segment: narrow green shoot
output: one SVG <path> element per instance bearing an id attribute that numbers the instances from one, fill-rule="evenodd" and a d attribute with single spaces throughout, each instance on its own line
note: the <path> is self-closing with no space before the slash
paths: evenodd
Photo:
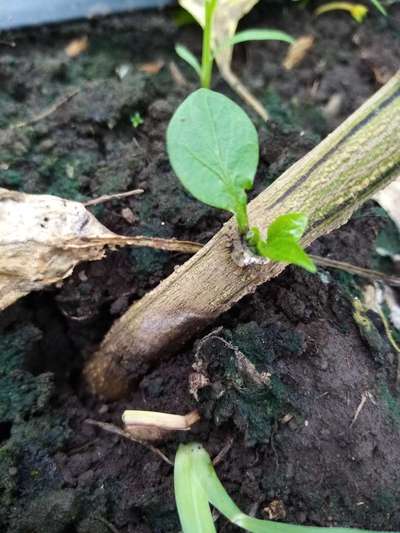
<path id="1" fill-rule="evenodd" d="M 368 8 L 362 4 L 356 4 L 351 2 L 343 1 L 332 1 L 334 2 L 329 2 L 318 7 L 314 12 L 316 16 L 335 10 L 340 10 L 349 12 L 353 19 L 360 23 L 364 20 L 368 12 Z"/>
<path id="2" fill-rule="evenodd" d="M 204 25 L 202 43 L 202 53 L 201 64 L 195 56 L 185 46 L 178 44 L 174 47 L 178 56 L 191 66 L 198 76 L 202 88 L 210 88 L 212 77 L 213 65 L 215 57 L 221 49 L 240 43 L 255 40 L 276 40 L 286 42 L 290 44 L 294 42 L 293 38 L 284 32 L 278 30 L 266 29 L 250 29 L 237 33 L 233 38 L 228 40 L 221 46 L 217 50 L 213 50 L 213 22 L 218 0 L 205 0 L 204 5 Z M 374 2 L 380 0 L 370 0 Z"/>
<path id="3" fill-rule="evenodd" d="M 211 83 L 212 71 L 214 58 L 212 51 L 212 28 L 214 12 L 217 4 L 217 0 L 205 0 L 205 24 L 203 34 L 202 56 L 201 75 L 200 79 L 202 88 L 209 88 Z"/>
<path id="4" fill-rule="evenodd" d="M 198 533 L 216 533 L 207 496 L 203 488 L 193 474 L 193 461 L 190 453 L 181 453 L 177 452 L 174 467 L 174 489 L 177 508 L 183 532 Z"/>
<path id="5" fill-rule="evenodd" d="M 192 52 L 186 47 L 182 45 L 178 44 L 175 46 L 175 50 L 178 56 L 191 66 L 196 73 L 197 73 L 200 79 L 202 75 L 202 71 L 201 66 L 199 62 Z"/>
<path id="6" fill-rule="evenodd" d="M 295 43 L 295 39 L 286 33 L 278 30 L 270 29 L 249 29 L 237 33 L 230 39 L 225 42 L 221 48 L 225 46 L 233 46 L 237 44 L 246 42 L 255 41 L 260 41 L 273 40 L 285 42 L 291 44 Z"/>
<path id="7" fill-rule="evenodd" d="M 383 16 L 387 16 L 388 14 L 386 9 L 382 3 L 381 4 L 380 0 L 370 0 L 370 1 L 373 5 Z"/>
<path id="8" fill-rule="evenodd" d="M 262 520 L 251 517 L 242 512 L 230 497 L 223 486 L 218 477 L 208 453 L 201 444 L 193 443 L 185 445 L 180 445 L 176 456 L 174 472 L 175 496 L 183 533 L 212 533 L 216 532 L 209 506 L 204 503 L 210 503 L 233 524 L 252 533 L 380 533 L 357 529 L 336 527 L 331 528 L 307 526 L 300 526 L 292 524 L 286 524 L 268 520 Z M 193 501 L 199 497 L 198 505 Z"/>
<path id="9" fill-rule="evenodd" d="M 247 205 L 247 193 L 253 186 L 259 158 L 258 136 L 254 126 L 242 108 L 223 95 L 206 89 L 199 89 L 193 93 L 179 106 L 171 120 L 167 132 L 167 149 L 172 167 L 183 185 L 195 198 L 204 203 L 230 212 L 235 216 L 239 233 L 253 253 L 272 260 L 298 265 L 314 273 L 316 268 L 313 262 L 300 245 L 300 240 L 308 224 L 308 218 L 303 213 L 290 213 L 279 217 L 269 226 L 266 237 L 262 238 L 259 228 L 249 228 Z"/>

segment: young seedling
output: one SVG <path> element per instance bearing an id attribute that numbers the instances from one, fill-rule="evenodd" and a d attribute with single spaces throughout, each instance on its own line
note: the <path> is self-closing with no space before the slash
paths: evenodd
<path id="1" fill-rule="evenodd" d="M 251 517 L 242 512 L 230 497 L 217 476 L 212 462 L 208 454 L 201 444 L 194 443 L 184 445 L 180 445 L 176 455 L 174 469 L 174 484 L 176 504 L 183 533 L 215 533 L 216 531 L 210 508 L 210 504 L 214 507 L 233 524 L 252 533 L 375 533 L 359 529 L 344 528 L 336 527 L 330 528 L 306 526 L 300 526 L 292 524 L 286 524 L 268 520 L 262 520 Z"/>
<path id="2" fill-rule="evenodd" d="M 368 8 L 361 4 L 354 4 L 356 3 L 337 1 L 339 2 L 329 2 L 320 6 L 315 10 L 314 15 L 318 16 L 331 11 L 337 10 L 346 11 L 359 23 L 362 23 L 368 12 Z"/>
<path id="3" fill-rule="evenodd" d="M 167 133 L 167 149 L 172 167 L 183 185 L 195 198 L 206 204 L 231 212 L 235 216 L 240 236 L 253 254 L 276 261 L 295 264 L 304 268 L 311 272 L 315 272 L 316 268 L 312 260 L 302 248 L 299 242 L 307 226 L 308 221 L 307 216 L 301 213 L 289 213 L 279 217 L 271 223 L 264 239 L 259 228 L 249 227 L 247 208 L 247 191 L 252 188 L 259 159 L 258 136 L 254 126 L 244 111 L 227 97 L 207 89 L 199 89 L 193 93 L 179 106 L 171 120 Z"/>
<path id="4" fill-rule="evenodd" d="M 136 129 L 142 124 L 144 123 L 144 121 L 140 113 L 138 112 L 136 112 L 130 116 L 131 125 Z"/>
<path id="5" fill-rule="evenodd" d="M 332 1 L 334 2 L 329 2 L 318 7 L 314 12 L 316 16 L 335 10 L 341 10 L 349 12 L 352 17 L 359 23 L 363 22 L 369 10 L 365 5 L 361 4 L 356 4 L 351 2 L 341 1 Z M 383 16 L 387 16 L 387 10 L 379 0 L 370 0 L 374 6 Z"/>
<path id="6" fill-rule="evenodd" d="M 277 40 L 286 42 L 290 44 L 294 42 L 293 38 L 284 32 L 278 30 L 266 29 L 251 29 L 236 33 L 231 39 L 227 39 L 218 50 L 213 50 L 213 26 L 214 16 L 218 0 L 205 0 L 204 5 L 204 26 L 202 44 L 202 53 L 201 64 L 195 56 L 183 45 L 177 44 L 175 48 L 177 55 L 191 66 L 199 78 L 202 88 L 209 88 L 211 83 L 214 58 L 222 48 L 249 41 L 260 40 Z"/>

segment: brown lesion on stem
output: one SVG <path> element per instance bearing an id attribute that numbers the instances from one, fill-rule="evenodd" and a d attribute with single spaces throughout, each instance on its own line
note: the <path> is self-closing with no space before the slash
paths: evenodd
<path id="1" fill-rule="evenodd" d="M 280 274 L 286 265 L 271 262 L 240 267 L 232 258 L 232 237 L 236 232 L 234 221 L 229 221 L 213 238 L 190 259 L 157 287 L 136 303 L 114 324 L 98 350 L 88 363 L 84 371 L 85 378 L 92 392 L 110 398 L 116 398 L 128 392 L 131 384 L 159 359 L 177 351 L 200 331 L 244 296 L 255 291 L 257 286 Z M 302 246 L 307 246 L 317 238 L 339 227 L 347 221 L 355 209 L 373 193 L 398 177 L 397 168 L 400 162 L 400 72 L 338 128 L 307 155 L 291 167 L 269 187 L 249 204 L 249 216 L 252 225 L 265 229 L 277 216 L 290 212 L 302 212 L 308 216 L 311 224 L 302 241 Z"/>

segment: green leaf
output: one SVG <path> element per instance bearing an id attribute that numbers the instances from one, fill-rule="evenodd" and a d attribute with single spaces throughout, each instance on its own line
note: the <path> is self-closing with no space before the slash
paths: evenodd
<path id="1" fill-rule="evenodd" d="M 276 238 L 271 241 L 267 239 L 267 242 L 262 241 L 259 245 L 258 249 L 260 254 L 274 261 L 282 262 L 296 265 L 302 267 L 310 272 L 315 273 L 317 269 L 314 263 L 298 242 L 292 237 L 287 236 L 287 237 Z"/>
<path id="2" fill-rule="evenodd" d="M 207 496 L 203 488 L 193 474 L 193 459 L 192 448 L 198 445 L 192 444 L 187 445 L 180 445 L 176 455 L 174 467 L 174 481 L 175 497 L 180 521 L 183 533 L 216 533 L 216 532 Z"/>
<path id="3" fill-rule="evenodd" d="M 374 6 L 382 15 L 387 16 L 388 14 L 386 9 L 380 1 L 381 0 L 370 0 L 370 1 Z"/>
<path id="4" fill-rule="evenodd" d="M 185 478 L 187 483 L 193 482 L 197 482 L 199 487 L 201 487 L 209 502 L 229 520 L 234 524 L 252 533 L 320 533 L 324 532 L 329 533 L 380 533 L 357 529 L 329 527 L 301 526 L 290 524 L 286 524 L 273 521 L 257 519 L 244 514 L 240 510 L 230 497 L 220 481 L 216 473 L 210 457 L 204 448 L 199 444 L 194 443 L 179 447 L 177 456 L 181 461 L 184 454 L 186 464 L 191 464 L 191 475 Z M 201 526 L 193 521 L 188 524 L 189 530 L 182 525 L 183 529 L 183 533 L 189 533 L 202 531 L 194 528 Z M 194 516 L 193 514 L 192 520 L 201 520 L 204 518 L 200 515 Z M 175 466 L 175 479 L 182 471 L 176 472 L 176 463 Z M 193 493 L 188 485 L 186 487 L 187 492 Z"/>
<path id="5" fill-rule="evenodd" d="M 235 523 L 236 518 L 243 513 L 240 510 L 230 497 L 224 488 L 217 475 L 211 460 L 207 452 L 201 444 L 193 444 L 190 451 L 192 455 L 193 473 L 194 478 L 196 478 L 206 494 L 210 503 L 232 522 Z"/>
<path id="6" fill-rule="evenodd" d="M 286 42 L 290 44 L 294 43 L 295 39 L 288 34 L 284 32 L 278 30 L 268 29 L 249 29 L 237 33 L 230 39 L 222 45 L 222 48 L 226 46 L 232 46 L 241 43 L 250 41 L 263 40 L 274 40 Z"/>
<path id="7" fill-rule="evenodd" d="M 298 243 L 304 233 L 308 223 L 308 217 L 301 213 L 290 213 L 278 217 L 272 222 L 268 228 L 267 239 L 263 240 L 257 228 L 252 228 L 246 236 L 248 244 L 260 255 L 274 261 L 283 262 L 300 266 L 311 272 L 316 272 L 316 267 L 313 261 Z"/>
<path id="8" fill-rule="evenodd" d="M 172 167 L 185 188 L 197 199 L 211 206 L 230 211 L 238 217 L 247 218 L 246 209 L 247 200 L 245 191 L 252 187 L 258 163 L 258 137 L 254 126 L 246 114 L 239 106 L 223 95 L 206 89 L 199 89 L 186 98 L 176 111 L 170 122 L 167 132 L 167 149 Z"/>
<path id="9" fill-rule="evenodd" d="M 303 236 L 308 224 L 308 217 L 302 213 L 289 213 L 278 217 L 272 222 L 268 228 L 268 239 L 272 240 L 276 238 L 281 238 L 287 236 L 293 237 L 297 242 Z"/>
<path id="10" fill-rule="evenodd" d="M 201 67 L 199 62 L 195 56 L 184 46 L 176 43 L 175 50 L 178 56 L 190 65 L 195 71 L 200 78 L 201 72 Z"/>
<path id="11" fill-rule="evenodd" d="M 260 254 L 275 261 L 284 262 L 300 266 L 313 273 L 317 270 L 315 264 L 301 246 L 299 242 L 305 231 L 308 224 L 308 217 L 301 213 L 290 213 L 277 217 L 268 228 L 267 241 L 261 241 L 258 246 L 258 250 Z"/>

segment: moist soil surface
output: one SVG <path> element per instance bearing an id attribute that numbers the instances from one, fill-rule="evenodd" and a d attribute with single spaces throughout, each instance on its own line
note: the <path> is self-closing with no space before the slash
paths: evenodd
<path id="1" fill-rule="evenodd" d="M 307 525 L 334 525 L 400 531 L 400 405 L 396 385 L 397 356 L 386 336 L 381 319 L 373 312 L 354 318 L 354 298 L 360 295 L 365 282 L 348 274 L 319 269 L 317 276 L 292 267 L 235 306 L 182 352 L 153 368 L 123 402 L 104 403 L 89 395 L 81 379 L 81 368 L 115 319 L 188 257 L 144 248 L 110 251 L 104 260 L 80 265 L 64 283 L 24 298 L 0 314 L 0 530 L 9 533 L 122 533 L 179 532 L 175 508 L 172 467 L 149 449 L 87 423 L 88 419 L 120 425 L 122 410 L 129 408 L 185 413 L 198 408 L 202 418 L 192 431 L 172 435 L 158 446 L 172 460 L 179 442 L 200 441 L 213 456 L 226 449 L 217 471 L 230 494 L 243 510 L 256 516 Z M 101 222 L 117 233 L 207 241 L 227 218 L 223 213 L 195 202 L 184 192 L 171 171 L 165 151 L 165 129 L 176 106 L 196 85 L 191 72 L 174 57 L 173 43 L 180 41 L 199 53 L 200 32 L 192 25 L 177 28 L 172 11 L 143 13 L 5 34 L 0 44 L 0 186 L 32 193 L 49 193 L 81 201 L 102 195 L 143 187 L 143 195 L 108 202 L 92 209 Z M 250 112 L 260 134 L 261 158 L 254 194 L 260 191 L 342 121 L 395 72 L 400 54 L 400 9 L 394 5 L 388 20 L 373 12 L 361 26 L 343 12 L 314 18 L 310 11 L 291 5 L 262 6 L 249 15 L 246 24 L 280 28 L 296 36 L 314 34 L 315 44 L 298 67 L 288 72 L 281 65 L 287 46 L 281 43 L 254 43 L 236 48 L 233 67 L 271 112 L 271 122 L 265 125 Z M 366 267 L 377 265 L 376 241 L 394 232 L 390 222 L 378 205 L 370 202 L 343 228 L 313 244 L 312 252 Z M 30 119 L 76 89 L 80 92 L 47 117 L 11 131 L 7 126 Z M 89 48 L 76 57 L 68 57 L 64 49 L 73 39 L 88 37 Z M 237 99 L 216 74 L 213 87 Z M 218 531 L 235 531 L 221 516 L 217 522 Z M 144 122 L 134 129 L 129 117 L 138 111 Z M 378 266 L 396 272 L 389 259 Z M 177 64 L 186 82 L 176 75 Z"/>

